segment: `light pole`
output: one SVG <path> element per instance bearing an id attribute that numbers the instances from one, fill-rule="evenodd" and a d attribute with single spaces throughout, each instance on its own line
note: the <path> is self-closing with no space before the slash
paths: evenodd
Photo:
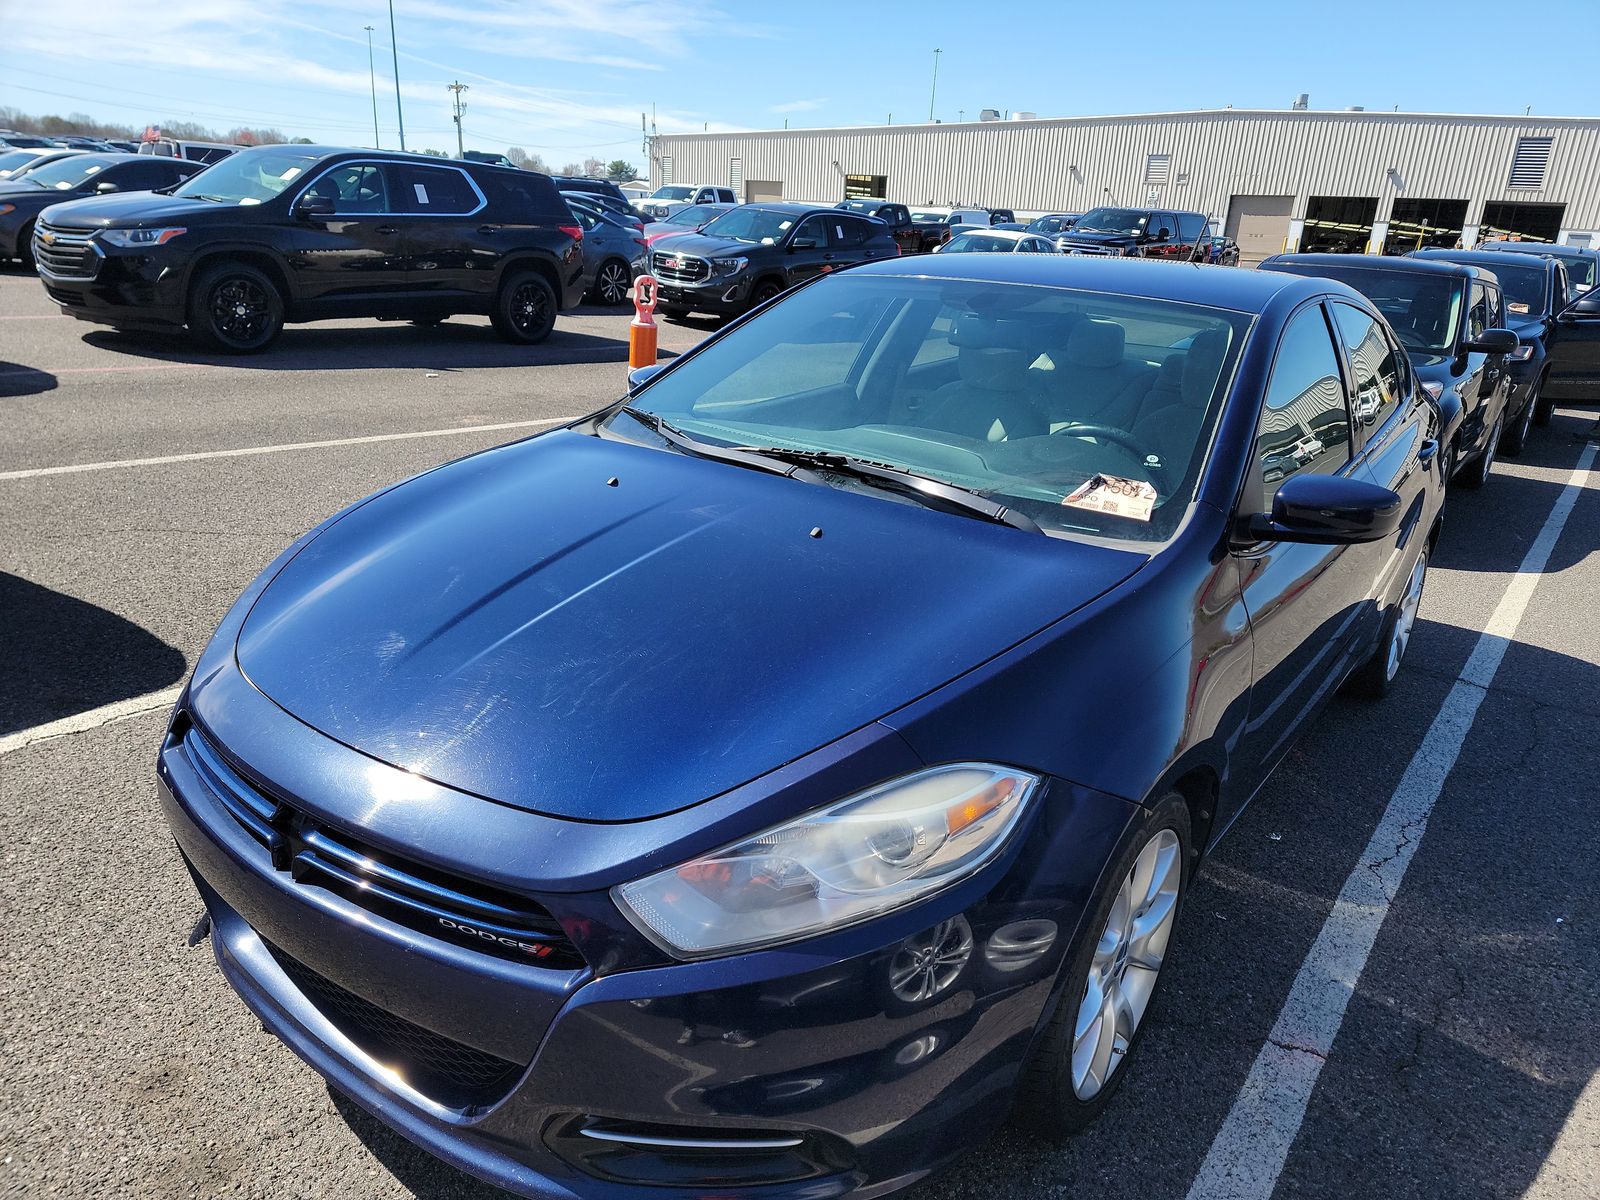
<path id="1" fill-rule="evenodd" d="M 371 89 L 372 106 L 374 126 L 374 149 L 381 148 L 375 82 L 375 71 L 372 40 L 373 26 L 368 25 L 364 27 L 368 35 L 369 61 L 369 81 Z"/>
<path id="2" fill-rule="evenodd" d="M 937 84 L 937 76 L 939 57 L 942 51 L 937 48 L 933 51 L 934 57 L 934 61 L 932 81 L 932 86 L 930 94 L 930 101 L 929 122 L 934 121 L 934 108 Z"/>
<path id="3" fill-rule="evenodd" d="M 453 116 L 458 138 L 458 159 L 464 159 L 464 150 L 462 122 L 463 105 L 461 99 L 461 93 L 468 90 L 468 86 L 456 81 L 446 87 L 453 93 Z"/>
<path id="4" fill-rule="evenodd" d="M 406 150 L 403 123 L 403 111 L 401 99 L 400 83 L 398 71 L 398 54 L 395 33 L 394 13 L 393 0 L 388 0 L 388 5 L 391 30 L 391 44 L 395 82 L 398 128 L 400 147 L 402 151 Z"/>

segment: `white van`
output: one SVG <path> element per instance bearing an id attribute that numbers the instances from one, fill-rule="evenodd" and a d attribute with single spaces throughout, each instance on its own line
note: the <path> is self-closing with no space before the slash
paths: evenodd
<path id="1" fill-rule="evenodd" d="M 183 140 L 163 137 L 153 141 L 141 142 L 137 153 L 179 158 L 209 164 L 214 163 L 238 151 L 241 147 L 236 145 Z"/>

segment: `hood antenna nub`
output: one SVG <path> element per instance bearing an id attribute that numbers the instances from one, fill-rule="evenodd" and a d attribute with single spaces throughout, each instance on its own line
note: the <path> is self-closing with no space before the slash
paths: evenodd
<path id="1" fill-rule="evenodd" d="M 814 539 L 820 539 L 823 535 L 823 531 L 821 527 L 813 527 L 810 531 L 810 536 Z"/>

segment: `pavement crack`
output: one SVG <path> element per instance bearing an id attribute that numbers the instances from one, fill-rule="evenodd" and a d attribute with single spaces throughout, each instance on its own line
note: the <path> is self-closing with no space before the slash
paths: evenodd
<path id="1" fill-rule="evenodd" d="M 1293 1042 L 1268 1037 L 1268 1043 L 1287 1052 L 1307 1055 L 1325 1063 L 1329 1057 L 1326 1053 L 1318 1049 Z"/>

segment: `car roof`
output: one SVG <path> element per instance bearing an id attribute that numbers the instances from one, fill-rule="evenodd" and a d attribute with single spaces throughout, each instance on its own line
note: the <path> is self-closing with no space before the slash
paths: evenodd
<path id="1" fill-rule="evenodd" d="M 1444 276 L 1495 278 L 1490 267 L 1448 261 L 1406 257 L 1326 253 L 1291 253 L 1271 256 L 1260 264 L 1261 269 L 1274 270 L 1280 266 L 1337 267 L 1348 270 L 1396 271 Z"/>
<path id="2" fill-rule="evenodd" d="M 962 229 L 954 236 L 961 236 L 965 234 L 978 234 L 1016 241 L 1026 238 L 1030 239 L 1039 238 L 1039 234 L 1021 230 L 1010 230 L 991 227 L 974 226 Z"/>
<path id="3" fill-rule="evenodd" d="M 1092 256 L 1035 255 L 935 254 L 880 260 L 849 268 L 849 275 L 912 277 L 1043 286 L 1141 296 L 1247 312 L 1261 312 L 1279 295 L 1304 296 L 1335 294 L 1366 303 L 1357 291 L 1335 280 L 1312 278 L 1286 272 L 1262 272 L 1204 265 Z"/>
<path id="4" fill-rule="evenodd" d="M 821 205 L 792 201 L 773 201 L 748 204 L 742 207 L 747 207 L 799 216 L 816 213 L 827 214 L 837 214 L 840 210 L 832 205 Z"/>
<path id="5" fill-rule="evenodd" d="M 1428 248 L 1412 252 L 1406 257 L 1424 260 L 1443 260 L 1475 265 L 1494 271 L 1498 262 L 1503 270 L 1506 266 L 1523 265 L 1506 263 L 1507 251 L 1456 250 Z M 1536 260 L 1548 270 L 1554 270 L 1556 263 L 1536 251 L 1519 256 Z"/>
<path id="6" fill-rule="evenodd" d="M 1503 240 L 1492 240 L 1483 243 L 1477 248 L 1479 252 L 1498 253 L 1519 253 L 1537 256 L 1550 256 L 1574 258 L 1592 258 L 1600 256 L 1600 251 L 1591 248 L 1545 243 L 1533 243 Z"/>

